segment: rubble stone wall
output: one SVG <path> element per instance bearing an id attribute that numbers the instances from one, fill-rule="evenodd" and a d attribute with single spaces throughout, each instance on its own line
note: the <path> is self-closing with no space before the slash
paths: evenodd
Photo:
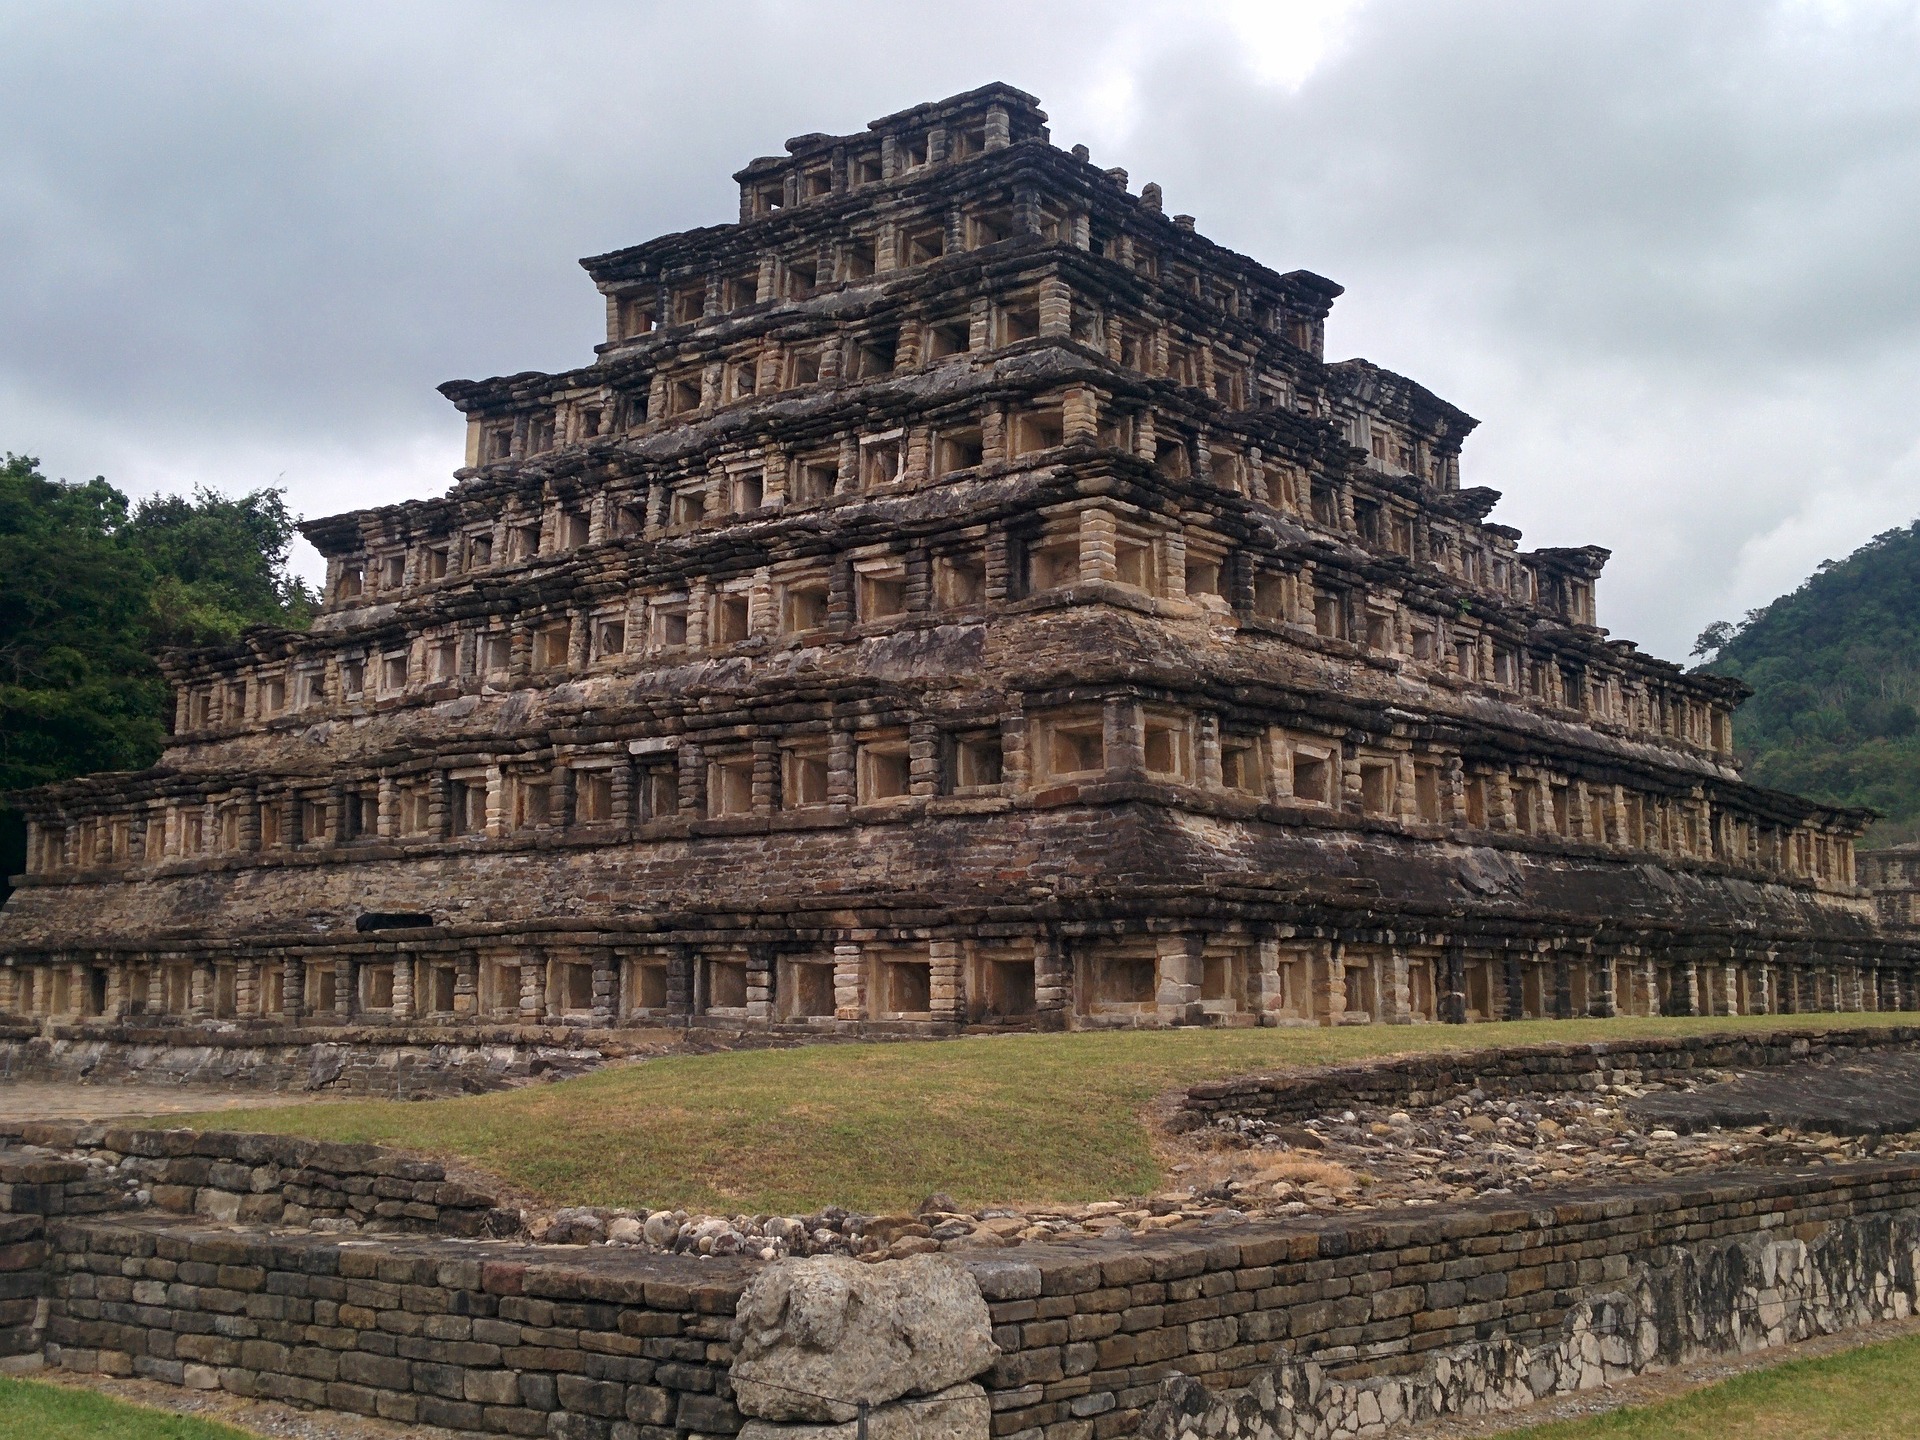
<path id="1" fill-rule="evenodd" d="M 1363 1374 L 1310 1359 L 1284 1358 L 1242 1390 L 1217 1393 L 1186 1374 L 1169 1381 L 1141 1423 L 1141 1434 L 1160 1440 L 1316 1440 L 1387 1433 L 1404 1424 L 1515 1409 L 1555 1395 L 1597 1388 L 1700 1355 L 1761 1351 L 1843 1329 L 1911 1315 L 1915 1305 L 1915 1255 L 1920 1252 L 1920 1215 L 1905 1210 L 1886 1217 L 1850 1220 L 1824 1229 L 1811 1241 L 1781 1230 L 1660 1248 L 1615 1288 L 1592 1291 L 1567 1313 L 1556 1334 L 1533 1346 L 1501 1333 L 1426 1354 L 1415 1369 L 1385 1367 L 1385 1373 Z"/>
<path id="2" fill-rule="evenodd" d="M 1195 1128 L 1230 1115 L 1291 1122 L 1350 1105 L 1429 1105 L 1476 1088 L 1495 1095 L 1567 1092 L 1674 1077 L 1680 1071 L 1775 1068 L 1839 1054 L 1920 1046 L 1920 1027 L 1886 1026 L 1839 1030 L 1785 1030 L 1772 1032 L 1708 1034 L 1510 1047 L 1460 1054 L 1418 1054 L 1269 1076 L 1254 1076 L 1196 1084 L 1188 1089 L 1172 1122 L 1175 1129 Z"/>
<path id="3" fill-rule="evenodd" d="M 0 1215 L 0 1374 L 38 1365 L 43 1344 L 45 1265 L 44 1219 L 36 1214 Z"/>

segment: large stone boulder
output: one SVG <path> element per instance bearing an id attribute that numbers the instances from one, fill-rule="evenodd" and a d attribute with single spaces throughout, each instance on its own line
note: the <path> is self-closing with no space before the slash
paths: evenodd
<path id="1" fill-rule="evenodd" d="M 871 1407 L 948 1390 L 984 1372 L 997 1356 L 987 1307 L 970 1273 L 951 1257 L 929 1254 L 874 1265 L 835 1255 L 788 1260 L 767 1267 L 751 1282 L 739 1301 L 732 1336 L 735 1358 L 730 1375 L 739 1411 L 765 1421 L 836 1424 L 856 1419 L 861 1401 Z"/>

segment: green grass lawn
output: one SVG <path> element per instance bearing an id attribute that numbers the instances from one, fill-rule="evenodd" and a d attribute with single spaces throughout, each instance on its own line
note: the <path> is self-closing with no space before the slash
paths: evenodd
<path id="1" fill-rule="evenodd" d="M 1619 1410 L 1585 1420 L 1552 1424 L 1511 1432 L 1514 1440 L 1904 1440 L 1920 1431 L 1920 1336 L 1871 1346 L 1820 1359 L 1797 1361 L 1741 1375 L 1666 1402 Z"/>
<path id="2" fill-rule="evenodd" d="M 1736 1029 L 1813 1028 L 1914 1019 L 1887 1015 L 1583 1020 L 1452 1026 L 1150 1031 L 1003 1036 L 932 1042 L 839 1044 L 662 1058 L 558 1083 L 442 1102 L 337 1102 L 156 1120 L 155 1124 L 234 1128 L 395 1145 L 468 1161 L 546 1199 L 573 1203 L 792 1213 L 837 1203 L 875 1211 L 910 1207 L 931 1192 L 945 1191 L 964 1203 L 1080 1201 L 1153 1191 L 1164 1186 L 1143 1114 L 1154 1095 L 1199 1080 L 1390 1053 Z"/>
<path id="3" fill-rule="evenodd" d="M 125 1403 L 92 1392 L 37 1382 L 0 1378 L 0 1440 L 255 1440 L 250 1433 L 220 1424 Z"/>

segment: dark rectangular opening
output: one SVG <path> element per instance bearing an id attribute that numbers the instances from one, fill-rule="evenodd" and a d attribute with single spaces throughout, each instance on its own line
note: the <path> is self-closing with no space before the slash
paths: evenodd
<path id="1" fill-rule="evenodd" d="M 831 1018 L 835 1012 L 834 966 L 829 962 L 796 962 L 788 962 L 786 977 L 785 1013 L 790 1018 Z"/>
<path id="2" fill-rule="evenodd" d="M 928 330 L 928 359 L 937 359 L 952 355 L 966 353 L 970 348 L 970 324 L 964 318 L 933 325 Z"/>
<path id="3" fill-rule="evenodd" d="M 857 345 L 853 379 L 873 378 L 890 374 L 895 367 L 896 343 L 892 338 L 881 337 L 864 340 Z"/>
<path id="4" fill-rule="evenodd" d="M 985 1017 L 990 1018 L 1012 1018 L 1033 1015 L 1036 1008 L 1034 964 L 1030 961 L 993 960 L 985 968 Z"/>
<path id="5" fill-rule="evenodd" d="M 706 1008 L 743 1008 L 747 1000 L 746 969 L 744 962 L 709 960 L 706 964 Z"/>

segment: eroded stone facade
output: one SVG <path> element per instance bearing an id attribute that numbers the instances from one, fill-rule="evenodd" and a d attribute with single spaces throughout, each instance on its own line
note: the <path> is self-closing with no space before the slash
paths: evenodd
<path id="1" fill-rule="evenodd" d="M 1881 850 L 1860 852 L 1859 861 L 1862 883 L 1872 898 L 1877 919 L 1883 930 L 1891 934 L 1920 938 L 1920 844 L 1908 844 Z"/>
<path id="2" fill-rule="evenodd" d="M 584 368 L 442 386 L 468 420 L 467 462 L 450 493 L 306 524 L 328 562 L 326 610 L 309 633 L 256 630 L 235 647 L 173 656 L 174 736 L 161 766 L 32 792 L 29 870 L 0 921 L 0 1006 L 52 1019 L 434 1024 L 695 1024 L 791 1030 L 1418 1021 L 1536 1015 L 1876 1008 L 1909 1004 L 1915 948 L 1880 932 L 1853 869 L 1865 815 L 1745 784 L 1730 752 L 1738 682 L 1683 673 L 1596 625 L 1600 548 L 1525 550 L 1459 468 L 1473 419 L 1400 375 L 1322 354 L 1336 284 L 1304 270 L 1280 274 L 1207 241 L 1150 186 L 1052 145 L 1033 97 L 995 85 L 838 136 L 808 135 L 740 172 L 740 218 L 583 261 L 606 303 L 607 339 Z"/>

